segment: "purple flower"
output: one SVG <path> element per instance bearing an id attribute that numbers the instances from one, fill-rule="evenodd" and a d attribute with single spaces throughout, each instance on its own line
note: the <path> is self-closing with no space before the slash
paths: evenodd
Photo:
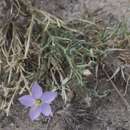
<path id="1" fill-rule="evenodd" d="M 32 121 L 36 119 L 40 116 L 41 113 L 45 115 L 46 116 L 51 116 L 53 115 L 50 104 L 57 96 L 57 93 L 55 92 L 45 92 L 43 93 L 42 89 L 36 81 L 32 86 L 32 88 L 31 95 L 25 95 L 19 98 L 20 103 L 24 105 L 24 106 L 28 108 L 28 107 L 32 107 L 31 108 L 29 112 L 29 115 Z"/>

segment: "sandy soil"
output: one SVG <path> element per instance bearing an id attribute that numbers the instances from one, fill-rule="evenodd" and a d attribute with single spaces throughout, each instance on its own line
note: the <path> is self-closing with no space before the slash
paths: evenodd
<path id="1" fill-rule="evenodd" d="M 36 0 L 38 1 L 34 1 L 34 5 L 42 9 L 45 9 L 53 14 L 57 15 L 59 17 L 64 19 L 65 20 L 69 20 L 82 17 L 83 16 L 87 14 L 87 12 L 93 13 L 104 20 L 107 24 L 109 24 L 115 21 L 125 20 L 126 18 L 126 21 L 129 21 L 129 15 L 130 17 L 129 9 L 130 1 L 128 0 L 57 0 L 53 1 L 49 0 Z"/>

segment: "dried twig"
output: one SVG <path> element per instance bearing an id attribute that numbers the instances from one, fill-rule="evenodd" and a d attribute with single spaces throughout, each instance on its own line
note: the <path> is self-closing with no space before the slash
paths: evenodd
<path id="1" fill-rule="evenodd" d="M 124 96 L 126 96 L 127 92 L 130 79 L 130 76 L 129 76 L 126 83 L 125 89 Z"/>
<path id="2" fill-rule="evenodd" d="M 107 77 L 111 83 L 113 87 L 116 91 L 124 103 L 127 108 L 128 112 L 130 110 L 130 106 L 128 102 L 121 93 L 115 84 L 112 80 L 111 78 L 104 68 L 103 69 L 103 70 Z"/>

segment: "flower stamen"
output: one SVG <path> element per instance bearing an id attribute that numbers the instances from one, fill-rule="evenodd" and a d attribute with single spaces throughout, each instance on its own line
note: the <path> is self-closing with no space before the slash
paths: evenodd
<path id="1" fill-rule="evenodd" d="M 35 102 L 36 106 L 39 106 L 43 104 L 41 103 L 43 103 L 41 99 L 36 99 Z"/>

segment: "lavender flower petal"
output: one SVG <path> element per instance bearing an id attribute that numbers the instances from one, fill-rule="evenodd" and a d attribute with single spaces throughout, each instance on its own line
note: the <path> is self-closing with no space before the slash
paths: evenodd
<path id="1" fill-rule="evenodd" d="M 35 120 L 40 116 L 41 112 L 41 107 L 34 106 L 30 109 L 29 114 L 29 116 L 33 122 Z"/>
<path id="2" fill-rule="evenodd" d="M 34 105 L 34 101 L 35 101 L 32 96 L 28 95 L 24 95 L 26 96 L 23 96 L 18 99 L 22 105 L 26 106 L 27 107 L 33 106 Z"/>
<path id="3" fill-rule="evenodd" d="M 41 106 L 41 112 L 46 116 L 52 116 L 53 114 L 51 108 L 51 106 L 49 104 L 45 103 Z"/>
<path id="4" fill-rule="evenodd" d="M 44 92 L 41 98 L 42 99 L 44 103 L 46 103 L 50 104 L 57 96 L 57 92 Z"/>
<path id="5" fill-rule="evenodd" d="M 32 96 L 36 99 L 40 98 L 41 97 L 43 93 L 42 94 L 42 89 L 38 83 L 36 81 L 32 86 Z"/>

